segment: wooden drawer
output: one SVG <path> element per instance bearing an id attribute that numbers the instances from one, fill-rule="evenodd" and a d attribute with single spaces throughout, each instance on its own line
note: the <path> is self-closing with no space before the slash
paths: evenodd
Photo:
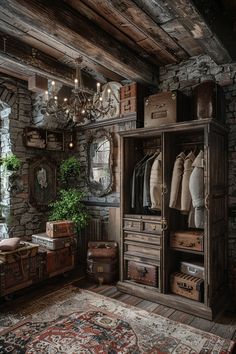
<path id="1" fill-rule="evenodd" d="M 163 234 L 162 233 L 162 227 L 161 223 L 145 221 L 143 221 L 143 231 L 147 233 L 151 233 L 159 235 Z"/>
<path id="2" fill-rule="evenodd" d="M 127 264 L 127 279 L 135 282 L 151 286 L 158 287 L 158 272 L 159 274 L 157 267 L 144 263 L 132 261 L 128 261 Z"/>
<path id="3" fill-rule="evenodd" d="M 134 98 L 123 99 L 125 100 L 120 101 L 120 115 L 123 116 L 127 114 L 133 113 L 137 112 L 137 101 L 136 97 L 132 97 Z"/>
<path id="4" fill-rule="evenodd" d="M 128 219 L 129 218 L 125 219 L 124 220 L 124 229 L 127 230 L 138 231 L 142 231 L 142 223 L 140 219 L 136 220 L 138 219 L 130 219 L 132 218 Z"/>
<path id="5" fill-rule="evenodd" d="M 161 238 L 160 236 L 156 236 L 145 234 L 139 233 L 141 234 L 135 233 L 131 233 L 125 232 L 124 235 L 124 240 L 127 241 L 134 241 L 138 242 L 154 244 L 160 246 L 161 246 Z"/>
<path id="6" fill-rule="evenodd" d="M 133 255 L 139 255 L 140 257 L 153 258 L 160 261 L 161 255 L 160 247 L 156 245 L 150 244 L 146 244 L 138 242 L 126 241 L 124 243 L 124 250 L 126 254 Z"/>
<path id="7" fill-rule="evenodd" d="M 137 96 L 137 83 L 130 83 L 132 84 L 122 86 L 120 89 L 120 100 L 122 100 L 135 97 Z"/>

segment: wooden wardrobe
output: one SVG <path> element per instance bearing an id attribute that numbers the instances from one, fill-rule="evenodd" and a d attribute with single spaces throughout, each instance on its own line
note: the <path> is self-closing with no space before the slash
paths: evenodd
<path id="1" fill-rule="evenodd" d="M 118 284 L 119 290 L 131 294 L 211 320 L 224 304 L 227 293 L 226 251 L 227 231 L 227 134 L 226 128 L 212 119 L 203 119 L 166 125 L 161 128 L 141 128 L 130 131 L 120 132 L 121 144 L 121 252 L 120 262 L 121 274 Z M 191 249 L 183 249 L 176 247 L 171 247 L 170 241 L 171 233 L 178 230 L 188 230 L 187 218 L 178 211 L 169 207 L 171 181 L 173 168 L 176 157 L 181 151 L 194 151 L 204 151 L 204 216 L 203 241 L 202 251 Z M 133 173 L 135 165 L 146 155 L 161 150 L 162 163 L 161 211 L 142 210 L 137 212 L 132 206 L 131 198 Z M 201 300 L 197 301 L 172 293 L 170 283 L 172 274 L 179 271 L 180 262 L 193 260 L 201 262 L 204 267 L 204 281 Z"/>

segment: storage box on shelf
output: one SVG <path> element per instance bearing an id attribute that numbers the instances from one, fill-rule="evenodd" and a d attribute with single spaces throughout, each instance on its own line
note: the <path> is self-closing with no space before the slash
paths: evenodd
<path id="1" fill-rule="evenodd" d="M 144 110 L 144 127 L 159 127 L 163 125 L 177 122 L 185 120 L 192 120 L 191 99 L 180 91 L 169 91 L 167 92 L 163 92 L 151 95 L 145 99 Z"/>
<path id="2" fill-rule="evenodd" d="M 120 115 L 121 117 L 125 117 L 129 115 L 136 115 L 137 123 L 137 127 L 143 127 L 143 122 L 144 102 L 144 98 L 146 93 L 146 89 L 145 86 L 135 82 L 127 85 L 122 86 L 120 89 Z"/>
<path id="3" fill-rule="evenodd" d="M 55 131 L 32 127 L 26 127 L 25 129 L 24 127 L 23 141 L 25 146 L 27 147 L 40 149 L 51 150 L 60 151 L 64 151 L 64 132 L 60 131 Z"/>
<path id="4" fill-rule="evenodd" d="M 194 300 L 201 302 L 203 298 L 203 287 L 204 281 L 200 278 L 188 275 L 181 273 L 177 272 L 171 275 L 171 291 L 175 294 Z"/>

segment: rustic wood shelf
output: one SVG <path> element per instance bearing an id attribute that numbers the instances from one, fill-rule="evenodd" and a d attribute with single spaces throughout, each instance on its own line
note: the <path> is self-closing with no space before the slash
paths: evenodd
<path id="1" fill-rule="evenodd" d="M 32 127 L 26 127 L 24 130 L 23 139 L 24 145 L 29 148 L 33 148 L 37 149 L 53 151 L 64 151 L 64 132 L 58 131 L 49 130 L 40 128 Z"/>

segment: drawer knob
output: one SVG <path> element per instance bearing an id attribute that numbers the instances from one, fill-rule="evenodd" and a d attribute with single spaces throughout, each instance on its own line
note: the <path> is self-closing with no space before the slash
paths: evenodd
<path id="1" fill-rule="evenodd" d="M 155 231 L 156 229 L 156 225 L 152 225 L 152 230 Z"/>
<path id="2" fill-rule="evenodd" d="M 133 227 L 134 223 L 133 225 L 133 222 L 129 222 L 128 225 L 128 227 Z"/>

